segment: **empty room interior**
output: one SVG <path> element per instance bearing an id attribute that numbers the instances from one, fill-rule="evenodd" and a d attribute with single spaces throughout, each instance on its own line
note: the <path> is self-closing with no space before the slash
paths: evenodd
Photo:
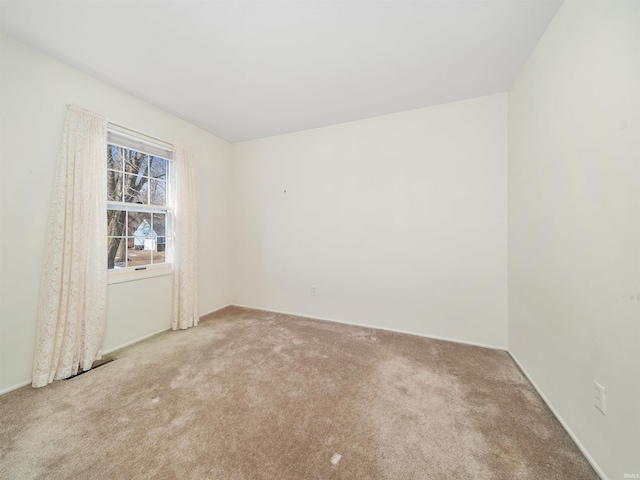
<path id="1" fill-rule="evenodd" d="M 219 1 L 2 1 L 0 74 L 1 160 L 0 477 L 10 479 L 52 478 L 389 479 L 640 479 L 640 1 L 517 0 L 470 1 Z"/>

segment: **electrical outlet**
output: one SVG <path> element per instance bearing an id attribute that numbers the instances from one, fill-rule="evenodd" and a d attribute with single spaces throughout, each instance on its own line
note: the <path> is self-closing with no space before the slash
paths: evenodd
<path id="1" fill-rule="evenodd" d="M 595 391 L 595 405 L 602 413 L 606 415 L 606 394 L 605 387 L 599 384 L 598 382 L 594 381 Z"/>
<path id="2" fill-rule="evenodd" d="M 316 295 L 316 288 L 315 286 L 311 286 L 311 295 L 314 296 Z"/>

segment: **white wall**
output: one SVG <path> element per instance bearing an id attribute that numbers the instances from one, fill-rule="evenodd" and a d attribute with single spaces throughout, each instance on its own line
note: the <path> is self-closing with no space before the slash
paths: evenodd
<path id="1" fill-rule="evenodd" d="M 506 347 L 507 336 L 506 321 L 506 94 L 501 94 L 285 135 L 234 144 L 232 238 L 234 256 L 233 271 L 233 303 L 501 347 Z M 311 295 L 311 286 L 317 287 L 316 296 Z"/>
<path id="2" fill-rule="evenodd" d="M 565 2 L 509 92 L 509 245 L 509 349 L 580 443 L 609 479 L 623 478 L 624 473 L 640 473 L 640 185 L 639 68 L 640 2 Z M 594 379 L 606 387 L 607 416 L 594 407 Z"/>
<path id="3" fill-rule="evenodd" d="M 199 264 L 199 312 L 205 314 L 230 302 L 228 225 L 231 155 L 231 145 L 210 134 L 76 70 L 27 48 L 2 36 L 1 69 L 1 229 L 0 380 L 0 392 L 30 380 L 36 328 L 36 312 L 42 259 L 53 176 L 68 102 L 102 113 L 110 120 L 169 141 L 181 141 L 193 147 L 198 176 Z M 110 285 L 107 328 L 104 349 L 110 350 L 170 326 L 170 276 Z"/>

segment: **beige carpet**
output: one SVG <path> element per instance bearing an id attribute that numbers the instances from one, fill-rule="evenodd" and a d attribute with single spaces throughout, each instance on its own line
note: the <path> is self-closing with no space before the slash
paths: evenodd
<path id="1" fill-rule="evenodd" d="M 144 478 L 199 479 L 586 479 L 598 477 L 506 352 L 272 313 L 230 307 L 204 319 L 196 329 L 162 334 L 113 354 L 117 360 L 70 380 L 57 382 L 43 389 L 22 388 L 0 397 L 0 479 L 133 479 Z"/>

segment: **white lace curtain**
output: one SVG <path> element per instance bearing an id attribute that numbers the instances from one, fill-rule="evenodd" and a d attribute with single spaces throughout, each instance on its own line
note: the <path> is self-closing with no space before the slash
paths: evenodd
<path id="1" fill-rule="evenodd" d="M 68 106 L 51 202 L 38 311 L 38 329 L 32 381 L 33 387 L 43 387 L 54 380 L 74 376 L 79 369 L 88 370 L 100 354 L 103 338 L 106 313 L 107 278 L 106 207 L 106 141 L 107 123 L 104 117 L 74 106 Z"/>
<path id="2" fill-rule="evenodd" d="M 95 360 L 99 359 L 103 341 L 106 318 L 107 292 L 107 233 L 106 210 L 107 122 L 104 117 L 75 106 L 68 106 L 61 149 L 58 160 L 49 218 L 38 311 L 38 328 L 32 380 L 33 387 L 43 387 L 54 380 L 71 377 L 80 370 L 89 370 Z M 185 329 L 198 324 L 197 297 L 197 237 L 195 177 L 193 155 L 188 147 L 176 143 L 174 150 L 173 184 L 174 188 L 174 252 L 172 329 Z"/>
<path id="3" fill-rule="evenodd" d="M 176 193 L 174 197 L 174 254 L 172 330 L 184 329 L 198 325 L 197 284 L 197 219 L 195 173 L 194 161 L 191 149 L 178 143 L 174 147 L 174 171 L 173 183 Z"/>

